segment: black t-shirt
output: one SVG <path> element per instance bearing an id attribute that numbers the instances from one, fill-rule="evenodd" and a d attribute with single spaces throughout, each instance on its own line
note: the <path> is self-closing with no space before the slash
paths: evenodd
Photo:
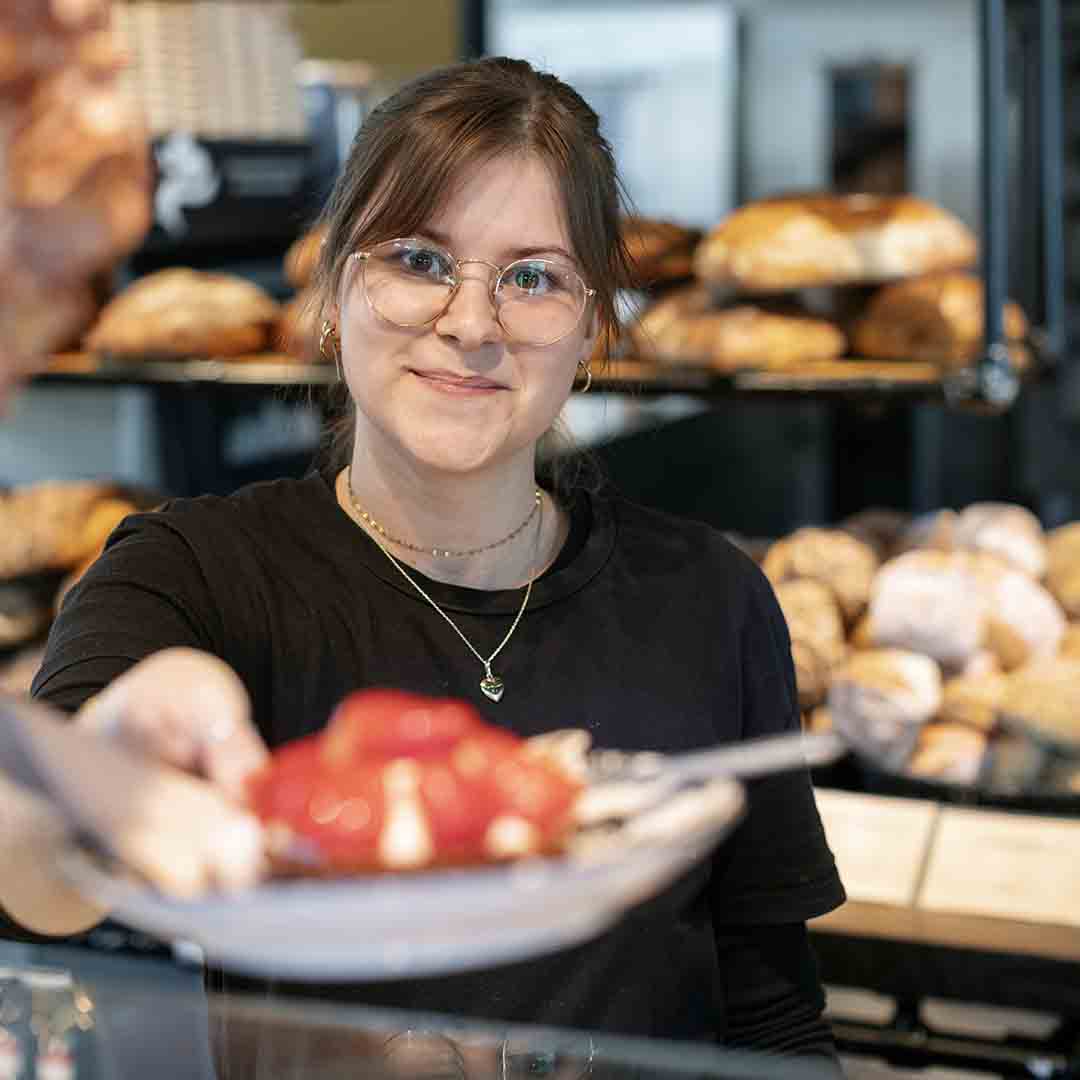
<path id="1" fill-rule="evenodd" d="M 471 700 L 488 720 L 526 736 L 564 727 L 585 727 L 598 747 L 671 752 L 799 729 L 788 632 L 772 592 L 758 568 L 714 529 L 610 497 L 580 495 L 573 508 L 571 535 L 558 560 L 535 584 L 522 622 L 493 666 L 507 686 L 501 702 L 491 703 L 478 688 L 484 670 L 463 643 L 337 504 L 331 477 L 314 473 L 304 478 L 253 485 L 230 496 L 177 501 L 158 512 L 130 517 L 113 535 L 105 553 L 65 600 L 33 693 L 70 710 L 146 655 L 176 644 L 216 653 L 235 669 L 251 694 L 256 722 L 270 747 L 322 728 L 336 702 L 356 687 L 385 685 Z M 372 1004 L 663 1037 L 722 1038 L 732 989 L 717 950 L 764 927 L 787 928 L 836 907 L 844 898 L 804 769 L 749 784 L 749 813 L 717 855 L 595 941 L 529 962 L 439 979 L 318 988 L 318 992 Z M 415 577 L 485 656 L 500 642 L 521 603 L 521 590 L 487 591 L 446 585 L 416 573 Z M 217 988 L 253 984 L 218 974 Z"/>

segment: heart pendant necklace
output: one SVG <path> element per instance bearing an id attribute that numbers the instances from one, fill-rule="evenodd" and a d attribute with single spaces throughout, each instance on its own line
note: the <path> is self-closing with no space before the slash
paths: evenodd
<path id="1" fill-rule="evenodd" d="M 409 573 L 402 564 L 384 545 L 374 532 L 367 533 L 387 558 L 420 595 L 444 620 L 483 666 L 485 673 L 479 684 L 480 691 L 492 702 L 500 702 L 506 688 L 503 679 L 492 671 L 491 664 L 507 644 L 517 628 L 526 610 L 535 577 L 543 526 L 543 503 L 538 489 L 536 495 L 537 517 L 536 548 L 530 573 L 520 607 L 510 627 L 498 645 L 488 657 L 483 657 L 460 629 L 438 604 Z M 347 487 L 354 511 L 362 515 L 352 491 L 350 470 L 347 476 Z"/>

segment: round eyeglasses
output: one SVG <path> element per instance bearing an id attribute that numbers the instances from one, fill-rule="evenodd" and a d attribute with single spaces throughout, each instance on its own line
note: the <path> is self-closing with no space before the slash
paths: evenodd
<path id="1" fill-rule="evenodd" d="M 423 327 L 440 318 L 447 311 L 461 284 L 460 267 L 473 263 L 487 266 L 495 273 L 489 290 L 496 320 L 506 335 L 512 342 L 534 346 L 554 345 L 576 328 L 595 290 L 588 288 L 574 267 L 565 260 L 532 257 L 519 259 L 501 268 L 481 259 L 457 259 L 452 253 L 428 241 L 413 237 L 388 240 L 352 256 L 361 262 L 363 290 L 368 303 L 377 316 L 400 327 Z"/>

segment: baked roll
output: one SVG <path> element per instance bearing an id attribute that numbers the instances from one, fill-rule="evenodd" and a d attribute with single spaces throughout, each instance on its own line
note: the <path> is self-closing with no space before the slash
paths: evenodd
<path id="1" fill-rule="evenodd" d="M 843 658 L 846 652 L 843 623 L 835 597 L 828 587 L 814 580 L 794 580 L 780 583 L 774 590 L 788 626 L 801 709 L 807 710 L 822 703 L 826 696 L 831 668 Z"/>
<path id="2" fill-rule="evenodd" d="M 234 275 L 202 272 L 184 268 L 170 268 L 140 278 L 107 304 L 84 342 L 89 349 L 119 356 L 232 357 L 261 352 L 267 348 L 279 315 L 279 305 L 257 285 Z"/>
<path id="3" fill-rule="evenodd" d="M 721 370 L 761 367 L 784 368 L 807 362 L 836 359 L 845 351 L 846 341 L 841 331 L 829 322 L 798 313 L 772 310 L 745 304 L 732 307 L 716 307 L 710 289 L 697 285 L 676 291 L 663 298 L 644 312 L 631 331 L 636 353 L 643 358 L 665 363 L 703 364 Z"/>
<path id="4" fill-rule="evenodd" d="M 1047 557 L 1046 580 L 1047 586 L 1070 618 L 1080 619 L 1080 522 L 1074 522 L 1052 530 L 1047 536 Z"/>
<path id="5" fill-rule="evenodd" d="M 981 731 L 961 723 L 937 722 L 926 725 L 920 732 L 915 748 L 905 767 L 905 772 L 914 777 L 972 786 L 977 780 L 984 764 L 988 741 L 987 736 Z"/>
<path id="6" fill-rule="evenodd" d="M 926 656 L 898 649 L 880 649 L 853 653 L 834 670 L 828 694 L 828 707 L 835 730 L 850 738 L 854 744 L 877 749 L 888 755 L 891 750 L 902 751 L 905 758 L 919 729 L 937 713 L 941 703 L 942 693 L 940 672 L 935 662 Z"/>
<path id="7" fill-rule="evenodd" d="M 911 521 L 911 515 L 905 512 L 884 508 L 869 508 L 851 515 L 843 520 L 838 527 L 870 546 L 875 552 L 880 562 L 884 562 L 894 554 L 897 545 Z"/>
<path id="8" fill-rule="evenodd" d="M 132 101 L 121 91 L 118 74 L 125 57 L 108 29 L 108 7 L 104 0 L 34 0 L 0 4 L 0 352 L 8 365 L 31 369 L 36 358 L 79 338 L 98 308 L 90 281 L 136 247 L 150 225 L 150 168 L 147 134 Z"/>
<path id="9" fill-rule="evenodd" d="M 102 540 L 103 516 L 110 519 L 115 490 L 113 486 L 89 482 L 47 483 L 23 487 L 0 493 L 0 580 L 18 578 L 50 571 L 70 570 L 92 553 Z"/>
<path id="10" fill-rule="evenodd" d="M 885 286 L 874 295 L 862 317 L 857 320 L 852 331 L 852 346 L 858 355 L 876 359 L 924 361 L 949 369 L 964 366 L 976 360 L 983 345 L 985 309 L 983 282 L 972 274 L 948 273 L 912 279 Z M 1030 365 L 1030 357 L 1023 345 L 1028 329 L 1026 317 L 1018 305 L 1010 301 L 1004 309 L 1004 327 L 1014 364 L 1022 369 Z"/>
<path id="11" fill-rule="evenodd" d="M 306 232 L 291 244 L 284 257 L 284 272 L 287 280 L 296 290 L 302 290 L 310 284 L 321 253 L 321 249 L 326 237 L 326 226 L 319 225 Z"/>
<path id="12" fill-rule="evenodd" d="M 1036 660 L 1051 657 L 1058 651 L 1066 623 L 1063 612 L 1050 593 L 1024 573 L 991 555 L 972 555 L 971 563 L 986 598 L 984 639 L 986 647 L 993 652 L 1004 670 L 1010 671 Z"/>
<path id="13" fill-rule="evenodd" d="M 1002 701 L 1008 677 L 1000 672 L 977 676 L 963 675 L 946 680 L 943 687 L 942 703 L 938 714 L 940 719 L 955 724 L 962 724 L 988 733 L 996 726 L 997 713 Z"/>
<path id="14" fill-rule="evenodd" d="M 1062 657 L 1080 660 L 1080 623 L 1069 623 L 1062 637 L 1059 648 L 1059 652 Z"/>
<path id="15" fill-rule="evenodd" d="M 1034 732 L 1056 741 L 1068 743 L 1080 743 L 1080 661 L 1066 658 L 1059 658 L 1030 665 L 1010 675 L 1001 702 L 1001 712 L 1004 717 L 1023 724 Z"/>
<path id="16" fill-rule="evenodd" d="M 853 623 L 866 607 L 875 573 L 878 567 L 878 560 L 872 548 L 843 531 L 807 527 L 801 529 L 772 545 L 765 557 L 763 570 L 775 587 L 784 582 L 795 580 L 815 581 L 827 587 L 836 599 L 845 623 Z"/>
<path id="17" fill-rule="evenodd" d="M 1047 550 L 1045 535 L 1038 517 L 1020 505 L 992 502 L 970 504 L 962 510 L 956 519 L 952 534 L 952 541 L 955 547 L 997 556 L 1034 579 L 1041 579 L 1046 570 Z"/>
<path id="18" fill-rule="evenodd" d="M 637 286 L 646 287 L 690 277 L 693 267 L 693 252 L 701 237 L 701 231 L 681 226 L 671 222 L 639 216 L 626 216 L 621 223 L 621 234 L 631 259 Z"/>
<path id="19" fill-rule="evenodd" d="M 985 636 L 987 597 L 969 557 L 963 554 L 928 550 L 916 550 L 902 554 L 884 565 L 874 580 L 869 605 L 867 633 L 875 645 L 909 650 L 931 657 L 948 669 L 960 669 L 982 649 Z"/>
<path id="20" fill-rule="evenodd" d="M 978 255 L 975 236 L 965 224 L 937 206 L 911 196 L 843 195 L 820 194 L 783 197 L 752 203 L 734 212 L 707 234 L 695 253 L 695 272 L 702 280 L 727 285 L 748 293 L 773 292 L 841 284 L 870 283 L 970 266 Z"/>

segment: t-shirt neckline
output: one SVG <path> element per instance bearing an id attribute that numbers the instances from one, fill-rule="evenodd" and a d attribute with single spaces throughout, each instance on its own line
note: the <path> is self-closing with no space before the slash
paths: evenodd
<path id="1" fill-rule="evenodd" d="M 571 507 L 571 529 L 563 550 L 549 569 L 534 582 L 527 610 L 534 610 L 560 601 L 579 591 L 601 571 L 615 549 L 616 521 L 610 502 L 581 491 Z M 321 487 L 318 504 L 325 515 L 319 526 L 333 531 L 342 546 L 372 575 L 410 600 L 426 606 L 427 602 L 396 568 L 369 535 L 355 523 L 337 501 L 333 473 L 313 472 L 303 482 Z M 409 574 L 440 607 L 448 611 L 473 614 L 515 615 L 521 607 L 522 589 L 483 590 L 437 581 L 404 563 Z"/>

